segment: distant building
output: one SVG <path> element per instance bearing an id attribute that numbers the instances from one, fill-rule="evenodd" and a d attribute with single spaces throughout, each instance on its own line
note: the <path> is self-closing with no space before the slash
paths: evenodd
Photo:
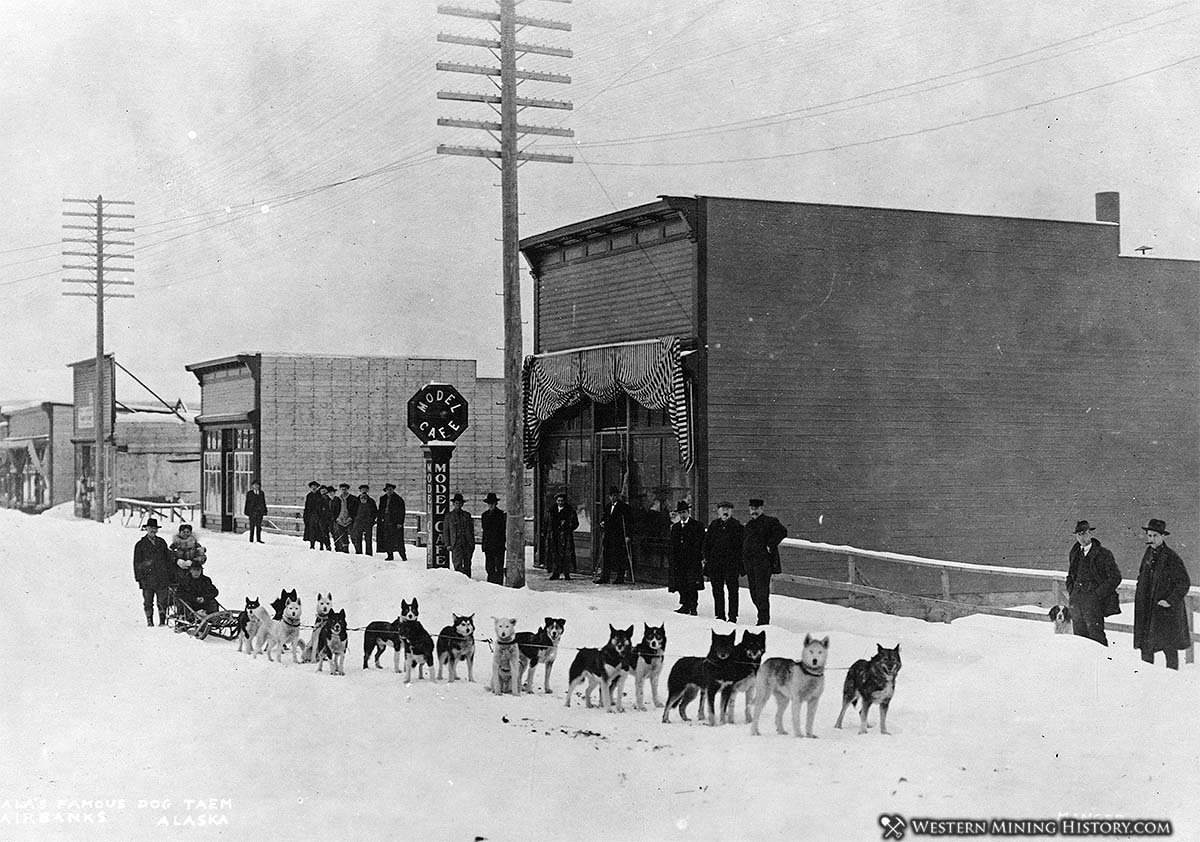
<path id="1" fill-rule="evenodd" d="M 0 506 L 37 512 L 71 500 L 74 494 L 72 439 L 72 405 L 53 401 L 0 406 Z"/>
<path id="2" fill-rule="evenodd" d="M 106 511 L 112 513 L 117 497 L 159 501 L 170 500 L 198 501 L 200 486 L 200 441 L 194 425 L 194 414 L 186 412 L 181 405 L 171 408 L 159 403 L 131 402 L 113 393 L 115 358 L 109 354 L 103 372 L 103 403 L 108 413 L 105 422 L 105 443 Z M 76 515 L 91 518 L 95 491 L 94 468 L 94 358 L 70 364 L 74 374 L 74 425 L 73 432 Z"/>
<path id="3" fill-rule="evenodd" d="M 662 575 L 668 509 L 687 498 L 702 521 L 727 497 L 744 521 L 749 497 L 762 497 L 797 538 L 964 561 L 1019 566 L 1062 566 L 1076 519 L 1102 523 L 1109 546 L 1141 545 L 1137 527 L 1150 516 L 1166 518 L 1184 558 L 1200 559 L 1200 263 L 1121 256 L 1117 194 L 1097 194 L 1097 221 L 1074 222 L 710 197 L 669 197 L 525 238 L 520 245 L 534 277 L 534 354 L 526 364 L 526 459 L 534 467 L 538 508 L 564 489 L 582 512 L 576 547 L 582 559 L 597 554 L 595 528 L 610 484 L 625 488 L 635 511 L 635 556 L 644 577 Z M 645 370 L 657 360 L 662 366 L 637 395 L 607 386 L 623 369 Z M 1136 575 L 1136 559 L 1119 557 L 1125 576 Z"/>
<path id="4" fill-rule="evenodd" d="M 485 507 L 481 500 L 488 491 L 504 492 L 503 379 L 477 377 L 475 360 L 255 353 L 235 354 L 186 366 L 201 384 L 202 406 L 198 422 L 203 442 L 202 522 L 207 529 L 244 530 L 243 499 L 253 477 L 260 477 L 270 505 L 302 506 L 311 479 L 334 486 L 345 481 L 356 495 L 358 485 L 366 482 L 377 499 L 387 481 L 394 483 L 410 511 L 424 509 L 425 463 L 418 439 L 407 429 L 407 401 L 426 382 L 454 384 L 469 403 L 468 430 L 459 438 L 451 463 L 451 492 L 461 491 L 468 501 L 465 507 L 476 514 Z"/>

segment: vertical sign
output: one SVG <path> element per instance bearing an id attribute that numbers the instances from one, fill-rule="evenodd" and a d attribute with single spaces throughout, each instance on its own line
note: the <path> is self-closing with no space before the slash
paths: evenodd
<path id="1" fill-rule="evenodd" d="M 432 443 L 422 447 L 426 466 L 427 510 L 429 514 L 427 554 L 427 568 L 450 568 L 450 554 L 441 539 L 445 517 L 449 507 L 449 491 L 450 461 L 454 448 L 452 444 Z"/>
<path id="2" fill-rule="evenodd" d="M 466 430 L 468 419 L 468 404 L 456 388 L 448 384 L 428 383 L 414 394 L 408 404 L 408 427 L 422 442 L 422 451 L 425 457 L 426 499 L 428 517 L 427 544 L 427 567 L 450 567 L 449 551 L 442 543 L 441 538 L 450 495 L 450 461 L 454 448 L 453 442 Z"/>

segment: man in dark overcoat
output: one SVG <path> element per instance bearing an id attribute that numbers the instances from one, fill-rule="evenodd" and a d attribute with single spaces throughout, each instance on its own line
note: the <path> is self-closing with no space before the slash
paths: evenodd
<path id="1" fill-rule="evenodd" d="M 568 505 L 566 495 L 561 492 L 555 496 L 554 505 L 548 509 L 544 518 L 543 533 L 544 537 L 545 567 L 550 573 L 549 580 L 557 579 L 570 580 L 570 574 L 575 571 L 575 556 L 574 533 L 579 527 L 578 515 L 573 506 Z"/>
<path id="2" fill-rule="evenodd" d="M 1139 649 L 1143 662 L 1154 663 L 1154 652 L 1164 651 L 1166 667 L 1178 670 L 1178 650 L 1189 648 L 1191 643 L 1185 598 L 1190 587 L 1190 578 L 1181 557 L 1165 543 L 1164 538 L 1169 534 L 1164 520 L 1152 518 L 1144 529 L 1147 547 L 1140 566 L 1135 595 L 1134 648 Z"/>
<path id="3" fill-rule="evenodd" d="M 758 614 L 757 625 L 767 625 L 770 621 L 770 580 L 772 575 L 782 571 L 778 547 L 780 543 L 788 534 L 786 528 L 775 518 L 765 514 L 765 500 L 753 497 L 749 502 L 750 516 L 744 528 L 743 561 L 751 597 Z"/>
<path id="4" fill-rule="evenodd" d="M 331 485 L 322 485 L 320 489 L 321 499 L 321 505 L 318 512 L 317 531 L 321 550 L 332 551 L 332 530 L 334 515 L 334 502 L 337 490 Z"/>
<path id="5" fill-rule="evenodd" d="M 441 539 L 449 554 L 453 568 L 470 578 L 472 574 L 472 563 L 476 542 L 473 519 L 471 513 L 463 508 L 465 500 L 462 494 L 456 492 L 451 499 L 451 510 L 446 513 L 442 525 Z"/>
<path id="6" fill-rule="evenodd" d="M 732 516 L 733 504 L 723 500 L 718 506 L 718 517 L 710 523 L 705 533 L 704 545 L 705 573 L 710 580 L 716 618 L 736 623 L 739 609 L 739 577 L 744 574 L 742 559 L 744 532 L 742 523 Z M 726 615 L 726 593 L 728 597 L 728 615 Z"/>
<path id="7" fill-rule="evenodd" d="M 365 555 L 373 556 L 373 540 L 375 525 L 378 515 L 378 511 L 376 503 L 369 493 L 369 486 L 364 484 L 359 486 L 359 494 L 352 518 L 350 529 L 350 536 L 354 546 L 356 554 L 363 554 L 363 546 L 365 542 Z"/>
<path id="8" fill-rule="evenodd" d="M 498 508 L 498 497 L 494 492 L 490 492 L 483 498 L 488 507 L 481 515 L 481 547 L 485 557 L 485 566 L 488 583 L 504 585 L 507 515 L 503 510 Z"/>
<path id="9" fill-rule="evenodd" d="M 153 626 L 154 601 L 157 600 L 160 627 L 166 625 L 168 590 L 174 580 L 175 564 L 172 553 L 164 540 L 157 535 L 159 527 L 157 519 L 151 516 L 144 525 L 145 535 L 136 543 L 133 556 L 133 571 L 135 580 L 142 592 L 147 626 Z"/>
<path id="10" fill-rule="evenodd" d="M 334 551 L 349 553 L 349 535 L 358 507 L 358 498 L 349 496 L 349 483 L 339 483 L 338 494 L 332 498 L 330 505 L 331 529 Z"/>
<path id="11" fill-rule="evenodd" d="M 670 527 L 670 555 L 668 583 L 668 591 L 679 593 L 680 605 L 675 613 L 697 615 L 698 592 L 703 588 L 703 561 L 704 527 L 690 516 L 690 506 L 686 500 L 679 500 L 676 509 L 680 519 Z"/>
<path id="12" fill-rule="evenodd" d="M 387 482 L 384 486 L 384 493 L 378 501 L 378 516 L 377 545 L 379 550 L 386 553 L 385 561 L 394 561 L 394 553 L 399 552 L 401 560 L 407 560 L 404 539 L 404 525 L 406 517 L 406 507 L 404 499 L 395 493 L 396 485 Z"/>
<path id="13" fill-rule="evenodd" d="M 204 614 L 213 613 L 221 609 L 216 600 L 219 591 L 210 578 L 203 574 L 203 562 L 197 558 L 191 564 L 188 577 L 182 580 L 177 589 L 177 594 L 181 601 L 185 603 L 196 612 Z"/>
<path id="14" fill-rule="evenodd" d="M 308 484 L 309 490 L 304 502 L 303 517 L 304 529 L 303 540 L 308 542 L 310 549 L 314 549 L 317 543 L 322 541 L 321 530 L 321 509 L 326 505 L 321 484 L 314 480 Z"/>
<path id="15" fill-rule="evenodd" d="M 267 513 L 267 504 L 259 480 L 255 479 L 245 497 L 244 512 L 248 519 L 249 523 L 248 533 L 250 542 L 256 542 L 263 543 L 262 536 L 262 522 Z"/>
<path id="16" fill-rule="evenodd" d="M 609 501 L 601 520 L 602 538 L 602 563 L 600 575 L 595 581 L 599 584 L 609 583 L 622 584 L 627 570 L 631 565 L 631 507 L 621 499 L 619 489 L 614 486 L 608 489 Z"/>
<path id="17" fill-rule="evenodd" d="M 1076 543 L 1070 550 L 1066 586 L 1069 597 L 1070 614 L 1075 635 L 1087 637 L 1108 646 L 1103 618 L 1121 613 L 1117 589 L 1121 581 L 1121 575 L 1111 551 L 1101 545 L 1091 534 L 1094 530 L 1087 520 L 1077 522 L 1075 530 Z"/>

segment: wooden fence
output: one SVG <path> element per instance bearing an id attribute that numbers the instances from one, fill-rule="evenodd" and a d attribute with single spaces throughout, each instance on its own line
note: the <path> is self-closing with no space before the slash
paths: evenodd
<path id="1" fill-rule="evenodd" d="M 264 531 L 300 537 L 303 535 L 303 506 L 268 505 L 268 513 L 263 522 Z M 426 546 L 428 541 L 427 528 L 428 513 L 420 510 L 407 510 L 405 522 L 405 542 L 420 546 Z M 240 532 L 248 527 L 248 519 L 244 516 L 240 515 L 235 518 L 235 528 Z M 476 514 L 472 516 L 476 524 L 476 540 L 480 542 L 482 530 L 479 525 L 480 515 Z M 528 528 L 533 519 L 526 516 L 527 534 L 527 544 L 532 544 L 533 536 Z"/>
<path id="2" fill-rule="evenodd" d="M 897 609 L 919 607 L 938 614 L 947 623 L 957 616 L 984 614 L 1051 621 L 1047 612 L 1023 612 L 1008 608 L 953 599 L 952 578 L 953 574 L 1036 581 L 1056 605 L 1065 603 L 1065 571 L 972 564 L 857 548 L 846 545 L 833 545 L 799 539 L 787 538 L 780 547 L 840 556 L 845 560 L 846 576 L 845 580 L 789 574 L 776 575 L 774 579 L 794 584 L 846 593 L 846 602 L 853 607 L 857 604 L 856 596 L 874 597 L 887 613 L 897 613 Z M 941 595 L 916 594 L 876 587 L 861 581 L 860 562 L 866 561 L 929 569 L 939 574 Z M 1192 586 L 1186 599 L 1188 624 L 1192 645 L 1185 653 L 1186 663 L 1194 663 L 1196 643 L 1200 640 L 1194 626 L 1194 614 L 1200 606 L 1200 587 Z M 1136 580 L 1124 579 L 1118 589 L 1119 594 L 1132 596 L 1136 590 Z M 1106 621 L 1106 630 L 1133 632 L 1132 623 Z"/>
<path id="3" fill-rule="evenodd" d="M 178 520 L 180 522 L 194 522 L 200 504 L 181 501 L 171 502 L 144 500 L 133 498 L 115 498 L 116 514 L 122 518 L 122 524 L 127 527 L 135 524 L 140 528 L 148 517 L 154 516 L 161 524 Z"/>

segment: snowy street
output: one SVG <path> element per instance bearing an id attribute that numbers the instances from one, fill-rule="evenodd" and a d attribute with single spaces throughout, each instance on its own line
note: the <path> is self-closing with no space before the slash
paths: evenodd
<path id="1" fill-rule="evenodd" d="M 391 669 L 362 671 L 362 632 L 351 632 L 345 678 L 316 673 L 315 665 L 277 664 L 237 653 L 235 644 L 145 627 L 130 562 L 138 531 L 50 514 L 35 517 L 0 510 L 0 560 L 16 593 L 3 642 L 0 839 L 155 840 L 185 838 L 520 840 L 526 839 L 769 840 L 880 838 L 879 816 L 1050 818 L 1094 816 L 1170 819 L 1177 839 L 1197 837 L 1200 811 L 1187 793 L 1200 789 L 1199 738 L 1187 717 L 1200 700 L 1194 664 L 1174 673 L 1141 664 L 1124 634 L 1107 651 L 1084 639 L 1053 635 L 1050 624 L 981 616 L 946 625 L 776 598 L 766 655 L 798 657 L 806 632 L 831 636 L 828 678 L 813 741 L 774 735 L 772 701 L 763 713 L 763 736 L 751 737 L 749 727 L 660 722 L 660 712 L 633 712 L 631 682 L 623 715 L 563 704 L 572 647 L 603 645 L 610 625 L 667 624 L 667 660 L 706 653 L 711 627 L 725 632 L 729 624 L 674 614 L 675 600 L 663 590 L 511 591 L 424 567 L 424 551 L 411 547 L 407 564 L 308 551 L 295 539 L 267 535 L 267 545 L 250 545 L 238 536 L 199 532 L 223 605 L 240 608 L 246 595 L 268 602 L 284 587 L 298 589 L 310 623 L 317 591 L 330 591 L 353 628 L 397 616 L 401 599 L 419 598 L 423 624 L 435 635 L 454 613 L 476 615 L 478 640 L 491 636 L 491 616 L 515 615 L 520 629 L 535 630 L 547 614 L 568 620 L 549 695 L 495 697 L 484 690 L 492 666 L 487 644 L 479 643 L 474 684 L 417 681 L 408 686 Z M 889 719 L 892 736 L 833 729 L 845 667 L 874 653 L 876 643 L 902 646 L 903 665 Z"/>

